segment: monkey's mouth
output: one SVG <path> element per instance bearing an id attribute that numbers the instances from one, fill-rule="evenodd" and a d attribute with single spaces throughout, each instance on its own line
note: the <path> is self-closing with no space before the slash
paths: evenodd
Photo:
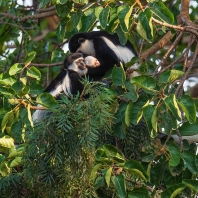
<path id="1" fill-rule="evenodd" d="M 86 69 L 86 65 L 82 65 L 80 66 L 79 67 L 80 70 L 85 70 Z"/>

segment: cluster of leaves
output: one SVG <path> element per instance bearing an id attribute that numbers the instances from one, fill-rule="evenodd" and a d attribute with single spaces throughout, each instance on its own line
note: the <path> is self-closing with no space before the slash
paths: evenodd
<path id="1" fill-rule="evenodd" d="M 96 2 L 85 0 L 40 0 L 39 9 L 44 8 L 51 3 L 59 18 L 59 22 L 56 30 L 49 32 L 42 40 L 38 41 L 34 38 L 47 27 L 47 20 L 31 17 L 38 14 L 36 10 L 26 9 L 22 6 L 17 5 L 16 1 L 1 1 L 0 5 L 8 14 L 0 13 L 4 21 L 0 20 L 0 119 L 1 123 L 0 144 L 0 189 L 2 197 L 19 197 L 23 196 L 50 197 L 87 197 L 91 196 L 96 197 L 156 197 L 159 193 L 162 198 L 177 197 L 193 197 L 198 191 L 197 176 L 198 172 L 196 150 L 196 145 L 181 140 L 179 147 L 172 139 L 158 140 L 154 139 L 161 131 L 168 135 L 175 133 L 184 136 L 197 135 L 198 122 L 196 118 L 197 103 L 188 95 L 178 94 L 178 83 L 185 74 L 182 64 L 178 64 L 160 72 L 156 72 L 157 62 L 165 53 L 165 49 L 161 49 L 147 61 L 142 63 L 138 71 L 141 75 L 128 80 L 125 72 L 126 68 L 139 61 L 136 57 L 124 68 L 115 66 L 106 78 L 109 82 L 110 89 L 105 88 L 99 84 L 85 83 L 84 95 L 90 96 L 85 100 L 80 96 L 70 99 L 64 97 L 59 104 L 51 95 L 43 92 L 43 88 L 49 78 L 53 78 L 59 71 L 60 67 L 36 67 L 36 63 L 44 63 L 49 64 L 63 61 L 65 57 L 62 47 L 64 39 L 69 39 L 74 33 L 91 31 L 95 28 L 118 34 L 121 43 L 125 44 L 128 38 L 137 50 L 142 38 L 146 40 L 146 44 L 142 46 L 144 50 L 166 33 L 167 28 L 160 23 L 171 25 L 179 12 L 180 1 L 175 1 L 174 6 L 168 0 L 167 3 L 173 6 L 171 10 L 161 1 L 149 1 L 145 8 L 139 1 L 104 1 Z M 31 115 L 32 109 L 36 104 L 40 104 L 54 112 L 41 122 L 34 126 Z M 181 54 L 185 48 L 182 43 L 178 43 L 178 50 L 173 55 Z M 5 49 L 11 42 L 15 45 L 15 51 Z M 192 17 L 194 17 L 196 9 L 192 8 Z M 17 38 L 22 35 L 21 43 Z M 105 134 L 111 130 L 114 131 L 110 134 Z M 175 33 L 173 28 L 171 33 Z"/>

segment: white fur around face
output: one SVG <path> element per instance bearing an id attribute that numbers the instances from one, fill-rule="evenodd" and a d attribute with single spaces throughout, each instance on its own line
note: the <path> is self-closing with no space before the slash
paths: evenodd
<path id="1" fill-rule="evenodd" d="M 135 56 L 132 51 L 131 51 L 127 48 L 120 45 L 117 45 L 117 46 L 113 44 L 114 43 L 110 41 L 110 40 L 105 37 L 101 37 L 106 43 L 109 47 L 110 48 L 112 49 L 117 56 L 121 62 L 126 63 L 128 62 Z"/>
<path id="2" fill-rule="evenodd" d="M 86 73 L 87 75 L 87 70 L 88 72 L 87 68 L 83 69 L 82 71 L 75 62 L 80 61 L 78 60 L 84 61 L 84 58 L 79 58 L 77 59 L 76 59 L 74 63 L 69 66 L 68 69 L 72 70 L 76 72 L 81 76 L 85 75 Z"/>
<path id="3" fill-rule="evenodd" d="M 87 40 L 87 39 L 82 43 L 81 44 L 79 48 L 78 48 L 76 52 L 80 52 L 80 51 L 87 55 L 94 56 L 95 56 L 95 54 L 94 45 L 92 40 Z"/>

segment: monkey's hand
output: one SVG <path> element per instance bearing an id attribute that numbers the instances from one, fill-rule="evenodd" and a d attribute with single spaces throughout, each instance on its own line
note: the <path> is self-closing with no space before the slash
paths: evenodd
<path id="1" fill-rule="evenodd" d="M 91 56 L 87 56 L 86 58 L 85 56 L 85 63 L 87 67 L 92 67 L 90 68 L 97 67 L 101 64 L 100 63 L 95 57 Z"/>

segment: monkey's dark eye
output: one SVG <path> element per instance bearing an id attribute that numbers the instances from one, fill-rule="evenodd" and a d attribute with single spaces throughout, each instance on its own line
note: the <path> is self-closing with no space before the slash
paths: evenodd
<path id="1" fill-rule="evenodd" d="M 86 40 L 83 38 L 79 38 L 78 41 L 80 44 L 84 42 Z"/>

